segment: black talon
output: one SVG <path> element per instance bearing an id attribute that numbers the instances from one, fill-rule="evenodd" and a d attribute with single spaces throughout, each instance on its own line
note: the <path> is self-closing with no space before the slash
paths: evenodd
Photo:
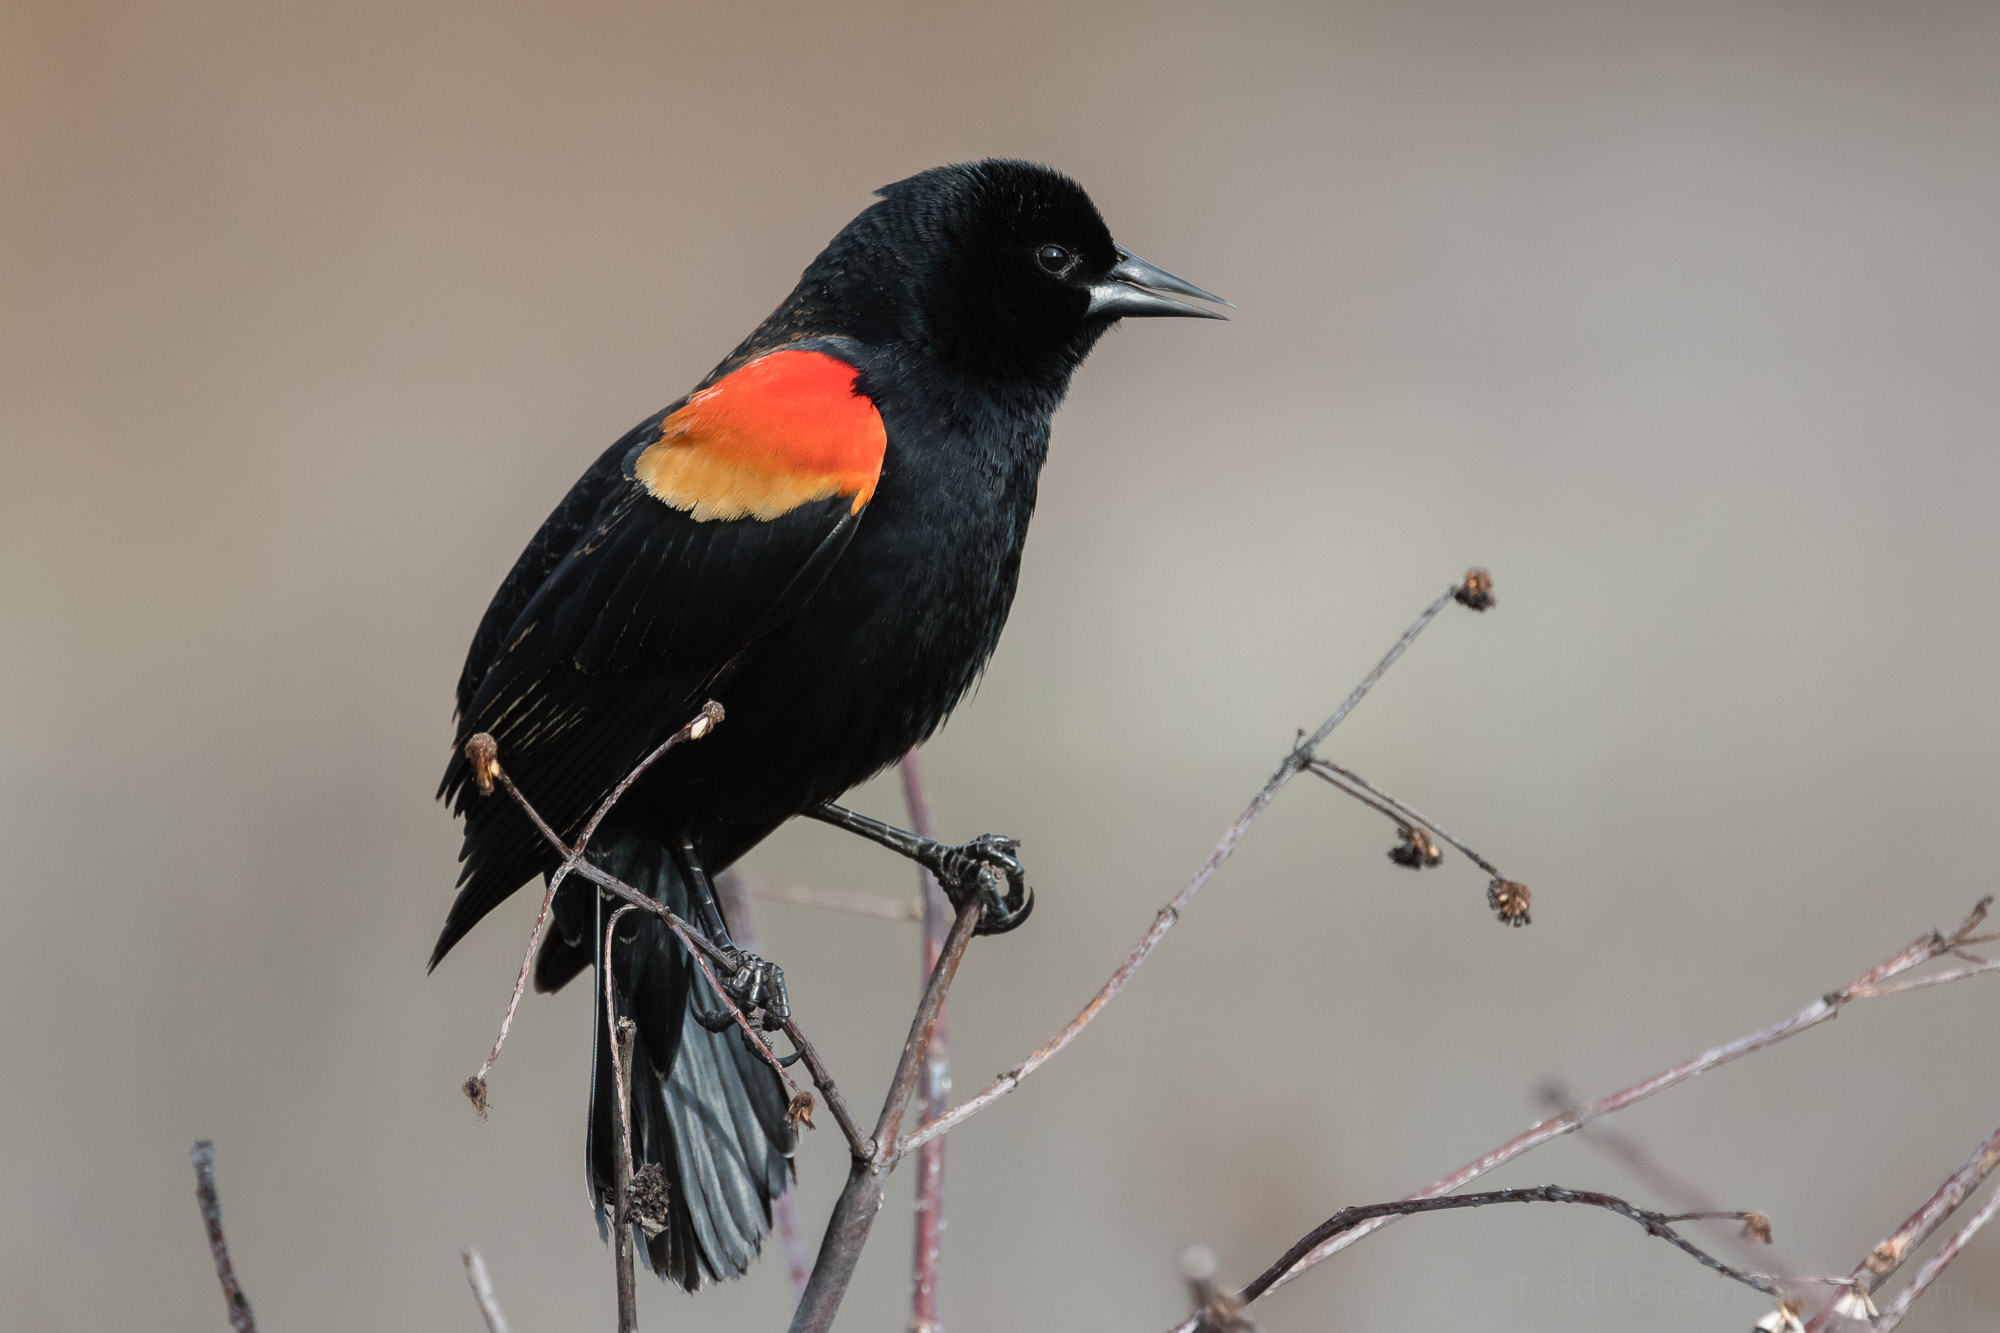
<path id="1" fill-rule="evenodd" d="M 961 846 L 946 849 L 940 865 L 933 868 L 947 897 L 958 909 L 974 898 L 982 901 L 982 913 L 974 934 L 989 935 L 1003 934 L 1023 924 L 1033 910 L 1034 896 L 1018 856 L 1019 840 L 987 833 Z"/>

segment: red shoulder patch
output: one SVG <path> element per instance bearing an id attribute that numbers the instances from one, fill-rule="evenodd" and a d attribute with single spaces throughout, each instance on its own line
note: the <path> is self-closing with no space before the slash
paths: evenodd
<path id="1" fill-rule="evenodd" d="M 874 403 L 856 390 L 857 370 L 825 352 L 796 349 L 778 351 L 750 362 L 698 393 L 663 422 L 660 439 L 642 451 L 634 466 L 634 474 L 653 496 L 701 521 L 749 518 L 768 520 L 810 501 L 851 494 L 855 513 L 867 504 L 879 479 L 887 435 Z"/>

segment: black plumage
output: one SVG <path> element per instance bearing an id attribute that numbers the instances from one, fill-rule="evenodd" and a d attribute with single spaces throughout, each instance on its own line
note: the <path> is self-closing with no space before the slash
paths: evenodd
<path id="1" fill-rule="evenodd" d="M 461 747 L 474 732 L 492 733 L 508 772 L 554 827 L 570 836 L 614 784 L 711 696 L 725 704 L 728 720 L 705 740 L 670 752 L 623 800 L 592 845 L 593 860 L 695 921 L 683 875 L 664 848 L 685 835 L 714 874 L 806 807 L 838 796 L 928 737 L 973 684 L 993 651 L 1011 603 L 1054 411 L 1092 344 L 1120 315 L 1202 313 L 1153 292 L 1201 293 L 1120 251 L 1084 191 L 1054 171 L 1022 162 L 993 161 L 935 169 L 886 188 L 806 270 L 794 292 L 697 389 L 781 349 L 820 352 L 852 367 L 887 436 L 877 484 L 859 513 L 846 494 L 808 500 L 772 517 L 698 520 L 647 491 L 634 469 L 686 398 L 640 424 L 587 470 L 522 553 L 480 622 L 458 686 L 459 736 L 440 791 L 466 823 L 461 882 L 431 963 L 521 884 L 553 870 L 557 857 L 511 803 L 479 797 Z M 732 1031 L 713 1035 L 687 1015 L 689 986 L 702 984 L 680 945 L 642 914 L 627 915 L 612 965 L 617 1004 L 637 1020 L 641 1051 L 632 1080 L 637 1160 L 666 1170 L 673 1222 L 648 1248 L 653 1268 L 687 1287 L 742 1273 L 760 1243 L 793 1146 L 780 1085 Z M 538 986 L 551 990 L 597 959 L 604 910 L 588 885 L 572 879 L 558 897 L 557 928 L 537 965 Z M 601 1206 L 609 1188 L 610 1073 L 602 1057 L 593 1078 L 591 1189 Z"/>

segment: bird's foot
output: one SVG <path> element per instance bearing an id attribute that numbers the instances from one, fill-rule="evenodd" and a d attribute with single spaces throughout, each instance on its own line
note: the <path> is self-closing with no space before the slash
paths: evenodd
<path id="1" fill-rule="evenodd" d="M 1025 922 L 1034 907 L 1034 895 L 1017 854 L 1020 845 L 1017 839 L 986 833 L 958 846 L 940 846 L 936 863 L 929 866 L 952 905 L 962 910 L 970 901 L 979 901 L 982 911 L 974 933 L 984 935 L 1005 933 Z"/>
<path id="2" fill-rule="evenodd" d="M 734 966 L 725 968 L 718 976 L 721 987 L 747 1019 L 765 1031 L 774 1031 L 783 1027 L 790 1018 L 789 1000 L 782 968 L 754 954 L 739 949 L 734 952 Z M 723 1031 L 734 1025 L 734 1017 L 724 1009 L 718 1012 L 704 1012 L 698 1006 L 695 1012 L 696 1020 L 711 1031 Z"/>

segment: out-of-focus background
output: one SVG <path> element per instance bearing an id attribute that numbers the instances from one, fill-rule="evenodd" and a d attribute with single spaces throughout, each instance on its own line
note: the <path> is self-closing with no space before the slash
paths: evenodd
<path id="1" fill-rule="evenodd" d="M 219 1329 L 222 1313 L 192 1199 L 188 1144 L 213 1136 L 237 1266 L 267 1329 L 478 1329 L 457 1251 L 482 1247 L 517 1330 L 609 1327 L 613 1291 L 580 1176 L 590 1006 L 583 989 L 526 1003 L 479 1124 L 457 1089 L 491 1041 L 533 908 L 513 900 L 430 977 L 422 965 L 453 888 L 456 829 L 434 801 L 459 657 L 489 593 L 545 512 L 604 443 L 687 388 L 761 317 L 876 186 L 935 163 L 999 153 L 1055 162 L 1090 187 L 1121 242 L 1241 304 L 1233 324 L 1138 323 L 1101 344 L 1061 414 L 1015 615 L 983 688 L 925 756 L 943 829 L 1019 835 L 1041 894 L 1030 928 L 974 946 L 950 1011 L 959 1093 L 1019 1060 L 1096 988 L 1292 741 L 1328 711 L 1429 597 L 1475 562 L 1497 573 L 1498 611 L 1447 614 L 1340 733 L 1331 752 L 1438 817 L 1537 891 L 1532 929 L 1499 928 L 1464 860 L 1417 876 L 1385 860 L 1391 829 L 1313 782 L 1289 789 L 1114 1009 L 1060 1062 L 951 1139 L 944 1309 L 950 1328 L 1147 1332 L 1184 1313 L 1174 1255 L 1207 1241 L 1239 1282 L 1338 1206 L 1403 1194 L 1524 1127 L 1546 1075 L 1595 1096 L 1789 1012 L 1990 891 L 1999 767 L 2000 9 L 1979 3 L 1201 5 L 97 4 L 11 4 L 0 46 L 0 1315 L 15 1330 Z M 1862 1005 L 1826 1029 L 1641 1106 L 1624 1125 L 1730 1205 L 1767 1208 L 1789 1257 L 1843 1272 L 2000 1120 L 1999 992 L 1983 980 Z M 1273 1329 L 1741 1329 L 1766 1307 L 1613 1217 L 1550 1208 L 1419 1219 L 1371 1239 L 1258 1307 Z M 856 1104 L 875 1105 L 917 986 L 913 927 L 768 905 L 762 934 Z M 799 828 L 752 856 L 752 877 L 902 894 L 907 868 L 824 828 Z M 789 1309 L 783 1265 L 769 1256 L 746 1281 L 692 1300 L 648 1284 L 646 1327 L 776 1329 Z M 903 1174 L 850 1297 L 847 1327 L 901 1326 L 910 1239 Z M 2000 1237 L 1982 1237 L 1907 1327 L 1941 1333 L 2000 1322 Z M 1646 1191 L 1571 1139 L 1492 1178 Z M 816 1234 L 845 1166 L 826 1127 L 800 1153 L 802 1212 Z"/>

